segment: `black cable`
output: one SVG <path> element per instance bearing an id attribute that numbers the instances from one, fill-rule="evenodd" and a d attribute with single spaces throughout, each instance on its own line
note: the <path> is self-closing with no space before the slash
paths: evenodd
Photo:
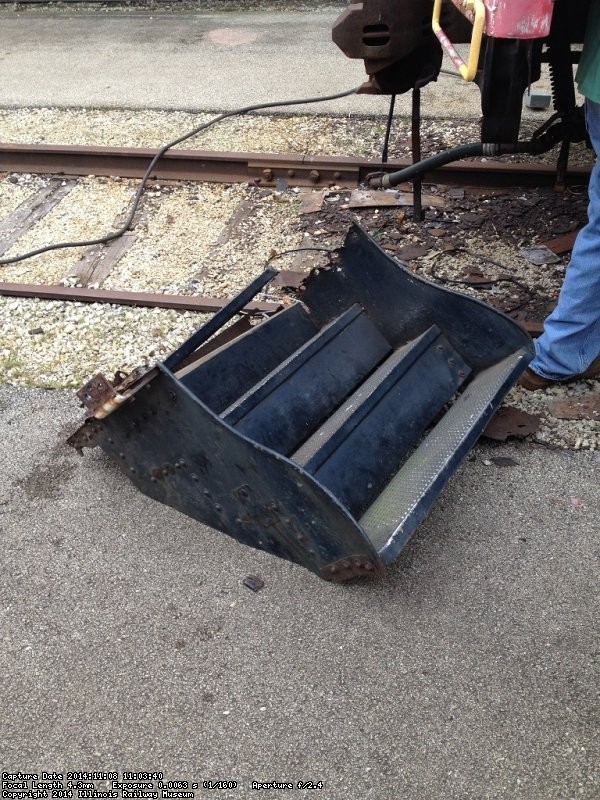
<path id="1" fill-rule="evenodd" d="M 376 189 L 393 187 L 404 181 L 412 180 L 416 177 L 421 176 L 428 171 L 436 169 L 454 161 L 470 157 L 480 157 L 484 156 L 493 158 L 503 155 L 523 153 L 538 155 L 547 151 L 566 138 L 564 132 L 564 125 L 560 124 L 552 126 L 546 131 L 530 141 L 518 141 L 510 143 L 492 143 L 480 142 L 463 144 L 446 150 L 415 163 L 401 170 L 383 175 L 379 172 L 368 175 L 366 181 L 369 188 Z"/>
<path id="2" fill-rule="evenodd" d="M 271 261 L 286 255 L 298 252 L 306 251 L 315 252 L 324 252 L 328 253 L 331 258 L 335 252 L 336 253 L 338 249 L 327 248 L 321 247 L 299 247 L 297 248 L 293 248 L 279 252 L 277 252 L 272 255 L 267 259 L 266 264 L 269 264 Z"/>
<path id="3" fill-rule="evenodd" d="M 296 105 L 304 105 L 338 99 L 357 93 L 359 86 L 347 91 L 323 97 L 314 97 L 297 100 L 297 99 L 250 105 L 242 108 L 223 113 L 160 148 L 151 161 L 140 183 L 133 201 L 129 215 L 122 227 L 116 231 L 101 238 L 75 242 L 64 242 L 42 247 L 18 256 L 0 259 L 0 266 L 16 263 L 40 254 L 54 250 L 81 247 L 87 247 L 107 243 L 122 236 L 129 228 L 132 222 L 148 179 L 159 160 L 173 147 L 193 137 L 202 131 L 227 118 L 234 116 L 240 116 L 251 112 L 265 109 Z"/>
<path id="4" fill-rule="evenodd" d="M 380 172 L 367 177 L 367 181 L 370 188 L 389 188 L 397 185 L 402 182 L 411 180 L 415 177 L 454 161 L 469 157 L 480 157 L 484 155 L 494 155 L 486 149 L 496 146 L 483 143 L 469 143 L 452 148 L 417 162 L 399 171 L 380 176 Z"/>
<path id="5" fill-rule="evenodd" d="M 390 103 L 383 145 L 381 159 L 382 164 L 388 162 L 389 143 L 393 119 L 396 96 L 394 92 L 390 99 Z"/>

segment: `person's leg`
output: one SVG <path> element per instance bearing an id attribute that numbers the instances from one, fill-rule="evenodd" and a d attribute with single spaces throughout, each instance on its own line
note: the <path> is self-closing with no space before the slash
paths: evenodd
<path id="1" fill-rule="evenodd" d="M 600 162 L 598 157 L 590 178 L 589 191 L 588 223 L 578 234 L 555 309 L 545 321 L 543 333 L 535 343 L 536 354 L 529 366 L 530 370 L 547 379 L 559 381 L 584 372 L 600 354 Z M 586 100 L 586 116 L 589 134 L 596 154 L 600 157 L 600 104 Z"/>

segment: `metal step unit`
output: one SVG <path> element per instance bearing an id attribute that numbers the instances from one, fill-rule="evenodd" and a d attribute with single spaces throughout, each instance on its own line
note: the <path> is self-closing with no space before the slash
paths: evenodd
<path id="1" fill-rule="evenodd" d="M 389 256 L 357 225 L 350 229 L 338 259 L 323 269 L 314 270 L 299 289 L 299 300 L 229 341 L 226 326 L 277 272 L 269 269 L 163 362 L 151 370 L 136 372 L 114 386 L 98 374 L 78 394 L 90 416 L 69 441 L 76 448 L 101 446 L 143 493 L 247 544 L 302 565 L 328 581 L 383 574 L 433 504 L 439 492 L 476 441 L 503 398 L 533 356 L 532 340 L 514 321 L 478 300 L 421 280 Z"/>

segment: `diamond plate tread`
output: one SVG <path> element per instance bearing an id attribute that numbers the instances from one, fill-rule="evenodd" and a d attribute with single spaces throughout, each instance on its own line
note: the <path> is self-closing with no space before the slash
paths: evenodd
<path id="1" fill-rule="evenodd" d="M 504 396 L 529 358 L 525 350 L 518 351 L 478 374 L 444 416 L 407 460 L 359 521 L 372 543 L 386 562 L 392 561 L 400 551 L 418 524 L 428 511 L 444 484 L 473 445 Z"/>

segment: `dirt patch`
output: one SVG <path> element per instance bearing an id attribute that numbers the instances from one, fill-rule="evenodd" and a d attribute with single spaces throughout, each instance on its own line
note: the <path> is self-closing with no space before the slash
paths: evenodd
<path id="1" fill-rule="evenodd" d="M 23 491 L 29 500 L 54 500 L 60 497 L 62 488 L 67 482 L 75 470 L 75 465 L 69 461 L 63 460 L 52 463 L 36 465 L 25 478 L 17 479 L 13 484 Z"/>

